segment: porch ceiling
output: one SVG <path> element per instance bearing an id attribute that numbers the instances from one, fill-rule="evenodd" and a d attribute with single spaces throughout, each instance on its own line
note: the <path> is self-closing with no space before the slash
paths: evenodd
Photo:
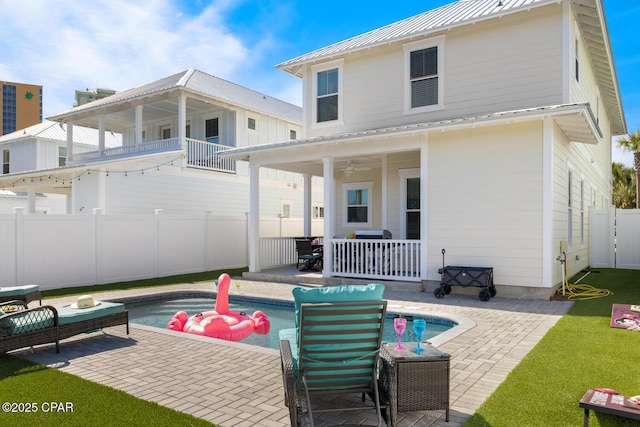
<path id="1" fill-rule="evenodd" d="M 176 90 L 171 92 L 167 92 L 146 97 L 114 104 L 105 105 L 95 109 L 85 109 L 76 113 L 72 110 L 71 112 L 50 117 L 50 120 L 70 123 L 74 125 L 97 129 L 99 125 L 99 118 L 103 116 L 106 130 L 121 133 L 135 125 L 135 105 L 143 105 L 143 122 L 155 122 L 175 119 L 178 114 L 178 98 L 180 91 Z M 186 116 L 200 111 L 213 109 L 213 103 L 205 101 L 200 95 L 188 95 L 186 102 Z"/>

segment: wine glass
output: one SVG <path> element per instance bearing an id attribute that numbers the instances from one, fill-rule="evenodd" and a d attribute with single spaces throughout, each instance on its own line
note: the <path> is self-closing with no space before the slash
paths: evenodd
<path id="1" fill-rule="evenodd" d="M 413 322 L 413 329 L 417 336 L 417 346 L 418 347 L 414 348 L 414 351 L 419 354 L 425 350 L 420 346 L 422 334 L 425 332 L 426 326 L 426 321 L 423 319 L 414 319 Z"/>
<path id="2" fill-rule="evenodd" d="M 398 317 L 399 318 L 394 318 L 394 327 L 398 337 L 398 343 L 396 347 L 394 347 L 398 350 L 402 350 L 406 348 L 405 347 L 401 345 L 401 337 L 404 332 L 406 328 L 407 320 L 406 318 Z"/>

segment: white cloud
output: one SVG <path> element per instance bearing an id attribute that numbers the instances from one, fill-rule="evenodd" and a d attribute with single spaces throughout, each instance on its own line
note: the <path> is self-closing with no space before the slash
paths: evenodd
<path id="1" fill-rule="evenodd" d="M 212 4 L 193 17 L 178 8 L 179 4 L 170 0 L 108 0 L 85 2 L 70 0 L 49 1 L 45 0 L 32 0 L 25 2 L 4 2 L 0 12 L 0 51 L 4 52 L 0 60 L 0 79 L 8 81 L 42 85 L 44 92 L 44 117 L 72 108 L 74 100 L 74 91 L 78 89 L 107 88 L 123 91 L 192 67 L 233 81 L 234 71 L 244 64 L 250 55 L 248 48 L 230 32 L 224 22 L 221 9 Z"/>

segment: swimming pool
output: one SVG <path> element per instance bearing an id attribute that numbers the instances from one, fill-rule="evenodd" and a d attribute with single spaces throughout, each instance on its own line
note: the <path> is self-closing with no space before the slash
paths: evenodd
<path id="1" fill-rule="evenodd" d="M 278 330 L 295 327 L 293 302 L 283 301 L 275 301 L 263 302 L 255 298 L 236 296 L 230 296 L 229 307 L 232 311 L 244 312 L 250 315 L 257 310 L 263 311 L 269 318 L 271 325 L 270 334 L 263 335 L 253 334 L 240 342 L 251 345 L 255 345 L 268 348 L 279 349 Z M 127 302 L 126 307 L 129 313 L 129 318 L 131 322 L 165 329 L 170 319 L 179 311 L 185 311 L 191 316 L 203 311 L 214 310 L 215 298 L 180 298 L 178 299 L 163 299 L 131 303 Z M 439 317 L 419 315 L 415 317 L 424 318 L 427 322 L 427 329 L 421 340 L 426 341 L 433 337 L 446 331 L 457 325 L 455 321 Z M 397 342 L 397 337 L 393 327 L 393 319 L 399 315 L 388 312 L 385 324 L 383 338 L 383 342 Z M 402 338 L 403 342 L 416 341 L 416 336 L 412 328 L 412 316 L 402 315 L 408 319 L 407 328 Z"/>

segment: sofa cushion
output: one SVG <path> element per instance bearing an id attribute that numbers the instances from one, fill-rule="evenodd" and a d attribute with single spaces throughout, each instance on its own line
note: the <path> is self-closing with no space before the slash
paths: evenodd
<path id="1" fill-rule="evenodd" d="M 54 326 L 54 313 L 49 310 L 39 310 L 35 311 L 27 311 L 14 316 L 8 317 L 0 320 L 0 334 L 5 335 L 15 335 L 38 330 Z"/>
<path id="2" fill-rule="evenodd" d="M 39 291 L 39 285 L 25 285 L 23 286 L 0 287 L 0 298 L 8 297 L 13 296 L 22 296 L 27 295 L 31 293 Z"/>
<path id="3" fill-rule="evenodd" d="M 121 303 L 106 302 L 102 301 L 96 306 L 88 308 L 78 309 L 67 306 L 58 309 L 58 319 L 59 325 L 64 325 L 98 318 L 119 313 L 125 311 L 125 305 Z"/>

